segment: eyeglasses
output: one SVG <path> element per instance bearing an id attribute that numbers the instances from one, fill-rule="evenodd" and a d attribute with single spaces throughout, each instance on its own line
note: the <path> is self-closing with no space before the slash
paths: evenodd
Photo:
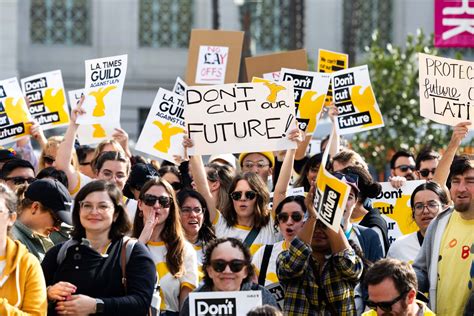
<path id="1" fill-rule="evenodd" d="M 335 172 L 333 175 L 340 180 L 344 180 L 343 179 L 347 180 L 347 182 L 355 184 L 358 188 L 358 183 L 359 177 L 357 174 L 351 173 L 347 173 Z"/>
<path id="2" fill-rule="evenodd" d="M 413 171 L 415 170 L 415 166 L 413 165 L 401 165 L 394 168 L 396 169 L 400 169 L 400 171 L 405 172 L 407 172 L 409 170 Z"/>
<path id="3" fill-rule="evenodd" d="M 102 178 L 108 180 L 110 180 L 115 177 L 118 180 L 122 180 L 126 178 L 127 176 L 123 173 L 118 173 L 114 174 L 113 172 L 107 170 L 103 170 L 99 172 L 102 174 Z"/>
<path id="4" fill-rule="evenodd" d="M 172 202 L 172 198 L 171 198 L 167 196 L 157 196 L 149 194 L 145 194 L 140 198 L 144 203 L 145 205 L 150 206 L 155 206 L 155 205 L 158 200 L 159 205 L 164 208 L 169 208 Z"/>
<path id="5" fill-rule="evenodd" d="M 104 202 L 98 203 L 100 204 L 94 205 L 93 203 L 86 201 L 80 201 L 79 203 L 81 210 L 86 211 L 84 212 L 90 213 L 95 209 L 96 209 L 98 213 L 105 213 L 110 210 L 114 208 L 113 204 Z"/>
<path id="6" fill-rule="evenodd" d="M 232 272 L 237 273 L 241 271 L 246 265 L 246 262 L 243 260 L 235 259 L 230 261 L 226 261 L 221 259 L 217 259 L 215 260 L 211 260 L 210 264 L 211 266 L 215 271 L 220 273 L 223 272 L 226 268 L 228 265 Z"/>
<path id="7" fill-rule="evenodd" d="M 189 215 L 192 213 L 199 215 L 203 213 L 204 209 L 200 207 L 190 208 L 192 207 L 182 207 L 180 211 L 184 214 Z"/>
<path id="8" fill-rule="evenodd" d="M 426 204 L 420 202 L 415 204 L 413 208 L 414 209 L 416 213 L 422 213 L 425 207 L 426 207 L 427 210 L 434 213 L 435 212 L 439 211 L 440 205 L 440 203 L 436 201 L 432 200 L 434 201 L 430 201 Z"/>
<path id="9" fill-rule="evenodd" d="M 282 212 L 277 215 L 277 218 L 280 223 L 281 222 L 286 223 L 290 217 L 291 216 L 292 220 L 295 222 L 299 222 L 303 219 L 303 215 L 301 213 L 297 212 L 295 212 L 291 213 L 291 215 L 287 213 L 286 212 Z"/>
<path id="10" fill-rule="evenodd" d="M 36 178 L 32 177 L 24 177 L 18 176 L 16 177 L 9 177 L 5 178 L 5 181 L 11 181 L 16 185 L 20 185 L 26 183 L 30 184 L 36 180 Z"/>
<path id="11" fill-rule="evenodd" d="M 419 170 L 420 175 L 423 177 L 427 177 L 430 173 L 434 175 L 434 174 L 436 170 L 436 168 L 432 168 L 434 169 L 423 169 Z"/>
<path id="12" fill-rule="evenodd" d="M 384 311 L 385 312 L 391 312 L 392 310 L 392 306 L 403 298 L 405 297 L 405 295 L 410 291 L 405 291 L 397 297 L 391 301 L 385 302 L 375 302 L 368 300 L 366 301 L 366 305 L 370 308 L 376 310 L 377 308 L 378 307 Z"/>
<path id="13" fill-rule="evenodd" d="M 234 201 L 238 201 L 241 200 L 243 194 L 244 194 L 246 199 L 248 200 L 252 200 L 256 198 L 257 194 L 256 192 L 252 191 L 248 191 L 244 192 L 240 191 L 235 191 L 231 193 L 230 196 Z"/>
<path id="14" fill-rule="evenodd" d="M 179 182 L 172 182 L 174 183 L 170 183 L 174 190 L 177 191 L 181 190 L 183 187 L 183 185 Z"/>
<path id="15" fill-rule="evenodd" d="M 269 166 L 269 164 L 264 162 L 263 160 L 261 161 L 247 161 L 243 163 L 243 167 L 248 169 L 252 169 L 255 165 L 257 168 L 258 169 L 262 169 L 268 166 Z"/>
<path id="16" fill-rule="evenodd" d="M 43 156 L 43 160 L 45 164 L 51 165 L 55 162 L 55 158 L 54 158 L 50 156 Z"/>

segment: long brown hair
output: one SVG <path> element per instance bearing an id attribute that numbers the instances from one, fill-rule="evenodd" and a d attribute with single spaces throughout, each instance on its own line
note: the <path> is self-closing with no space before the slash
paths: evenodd
<path id="1" fill-rule="evenodd" d="M 251 189 L 256 192 L 256 202 L 254 208 L 254 227 L 258 229 L 264 227 L 269 223 L 271 214 L 268 206 L 270 198 L 268 189 L 262 179 L 255 173 L 251 172 L 239 174 L 235 177 L 229 188 L 229 194 L 234 191 L 239 181 L 244 180 L 248 183 Z M 224 208 L 222 213 L 229 227 L 235 226 L 237 223 L 237 214 L 234 208 L 232 200 L 231 199 Z"/>
<path id="2" fill-rule="evenodd" d="M 140 200 L 152 186 L 159 186 L 163 187 L 172 199 L 169 209 L 169 213 L 167 218 L 165 221 L 163 229 L 160 234 L 160 238 L 164 241 L 167 251 L 166 258 L 166 262 L 168 269 L 173 276 L 177 278 L 182 276 L 184 272 L 184 247 L 185 239 L 180 220 L 179 211 L 174 190 L 166 180 L 159 178 L 155 178 L 146 182 L 143 186 L 140 192 Z M 140 209 L 135 215 L 132 237 L 139 238 L 144 226 L 143 219 L 143 214 Z"/>

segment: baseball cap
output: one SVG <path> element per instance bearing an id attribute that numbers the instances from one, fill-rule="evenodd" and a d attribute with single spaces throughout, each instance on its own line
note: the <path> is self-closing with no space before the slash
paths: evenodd
<path id="1" fill-rule="evenodd" d="M 235 169 L 236 167 L 236 159 L 234 155 L 232 154 L 214 154 L 216 155 L 211 155 L 209 159 L 209 162 L 213 162 L 216 160 L 221 160 L 225 162 L 227 164 Z"/>
<path id="2" fill-rule="evenodd" d="M 158 172 L 152 164 L 138 163 L 131 167 L 131 172 L 128 179 L 128 183 L 131 187 L 136 188 L 140 188 L 149 180 L 159 176 Z"/>
<path id="3" fill-rule="evenodd" d="M 41 179 L 35 181 L 29 185 L 25 193 L 25 197 L 32 201 L 36 201 L 39 202 L 47 208 L 52 210 L 64 223 L 72 225 L 71 211 L 72 201 L 71 197 L 66 187 L 57 180 L 47 179 Z"/>
<path id="4" fill-rule="evenodd" d="M 0 147 L 0 162 L 6 161 L 12 159 L 17 158 L 17 154 L 15 150 L 12 148 L 8 148 Z"/>

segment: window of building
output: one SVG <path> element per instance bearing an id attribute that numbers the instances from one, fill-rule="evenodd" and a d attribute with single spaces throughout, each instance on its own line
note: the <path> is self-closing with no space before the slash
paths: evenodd
<path id="1" fill-rule="evenodd" d="M 74 45 L 91 45 L 91 40 L 90 35 L 91 31 L 90 0 L 31 0 L 30 13 L 30 37 L 32 43 L 44 44 L 51 45 L 55 44 Z"/>
<path id="2" fill-rule="evenodd" d="M 140 0 L 139 7 L 140 22 L 139 29 L 139 44 L 143 47 L 159 47 L 182 48 L 188 48 L 189 38 L 193 23 L 193 0 Z"/>
<path id="3" fill-rule="evenodd" d="M 245 0 L 240 9 L 240 18 L 242 29 L 250 34 L 250 53 L 255 54 L 267 51 L 275 51 L 296 49 L 304 47 L 304 0 Z"/>

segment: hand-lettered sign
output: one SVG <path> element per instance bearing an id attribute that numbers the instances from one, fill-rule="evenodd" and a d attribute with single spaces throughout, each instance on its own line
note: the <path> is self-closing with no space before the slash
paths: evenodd
<path id="1" fill-rule="evenodd" d="M 293 82 L 278 83 L 270 82 L 262 83 L 245 83 L 208 86 L 190 86 L 186 91 L 185 119 L 188 135 L 194 142 L 194 147 L 190 148 L 189 154 L 216 154 L 223 153 L 231 147 L 233 153 L 281 150 L 295 148 L 295 143 L 289 140 L 287 136 L 289 131 L 295 127 L 295 111 L 293 95 Z"/>

